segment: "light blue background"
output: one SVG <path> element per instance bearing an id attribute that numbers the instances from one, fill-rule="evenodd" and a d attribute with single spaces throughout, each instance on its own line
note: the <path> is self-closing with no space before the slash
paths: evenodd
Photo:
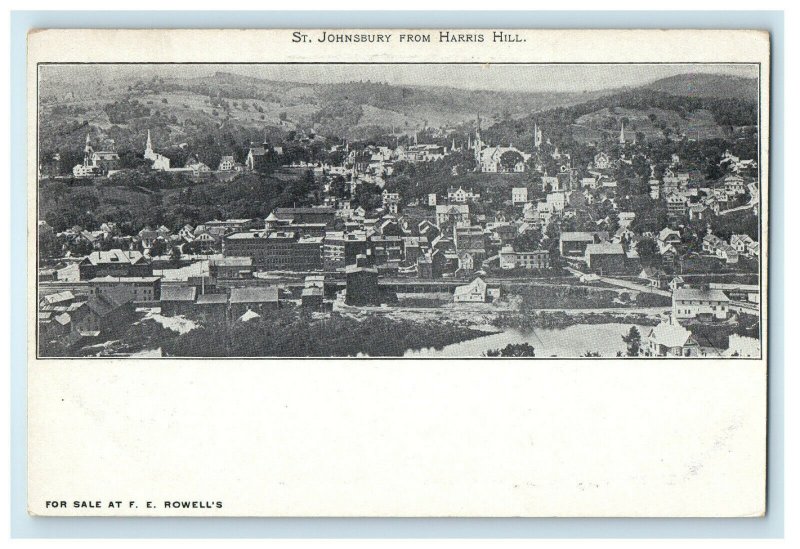
<path id="1" fill-rule="evenodd" d="M 113 12 L 81 11 L 11 12 L 11 291 L 11 537 L 100 538 L 221 538 L 430 537 L 574 538 L 585 537 L 641 538 L 732 537 L 784 537 L 784 389 L 783 272 L 784 250 L 783 64 L 784 24 L 783 12 L 733 12 L 711 11 L 685 12 L 327 12 Z M 72 518 L 31 518 L 26 511 L 26 215 L 26 32 L 33 28 L 322 28 L 739 28 L 771 30 L 772 36 L 772 86 L 770 182 L 770 295 L 768 507 L 766 519 L 346 519 Z"/>

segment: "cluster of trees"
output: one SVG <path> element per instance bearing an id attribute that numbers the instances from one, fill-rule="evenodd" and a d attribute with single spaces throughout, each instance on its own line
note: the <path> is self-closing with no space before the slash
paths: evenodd
<path id="1" fill-rule="evenodd" d="M 222 184 L 196 184 L 187 180 L 185 175 L 169 173 L 134 170 L 117 175 L 112 180 L 114 186 L 71 186 L 62 181 L 52 181 L 40 187 L 40 202 L 44 220 L 58 233 L 76 225 L 88 230 L 95 230 L 105 221 L 117 222 L 124 234 L 133 235 L 146 226 L 156 227 L 163 225 L 176 231 L 188 223 L 193 226 L 212 219 L 237 218 L 264 218 L 276 207 L 302 206 L 314 203 L 319 193 L 319 184 L 310 170 L 299 176 L 279 179 L 255 173 L 244 174 L 233 181 Z M 365 203 L 380 202 L 380 190 L 362 185 Z"/>
<path id="2" fill-rule="evenodd" d="M 123 99 L 111 103 L 107 103 L 103 108 L 109 119 L 112 124 L 126 124 L 131 120 L 136 118 L 149 117 L 151 113 L 151 109 L 144 104 L 135 99 Z"/>
<path id="3" fill-rule="evenodd" d="M 531 345 L 527 343 L 522 343 L 520 344 L 509 344 L 501 349 L 492 349 L 488 350 L 484 353 L 484 357 L 520 358 L 525 357 L 535 357 L 535 348 Z"/>
<path id="4" fill-rule="evenodd" d="M 434 347 L 439 349 L 447 345 L 479 336 L 482 332 L 441 323 L 419 323 L 376 316 L 362 322 L 334 313 L 324 320 L 316 320 L 305 310 L 281 310 L 270 314 L 268 318 L 247 322 L 222 322 L 200 327 L 163 344 L 162 349 L 166 356 L 213 356 L 305 357 L 388 356 L 403 356 L 407 351 Z"/>

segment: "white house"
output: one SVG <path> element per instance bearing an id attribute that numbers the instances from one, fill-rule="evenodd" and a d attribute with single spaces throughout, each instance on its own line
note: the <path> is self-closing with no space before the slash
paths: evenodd
<path id="1" fill-rule="evenodd" d="M 454 302 L 458 303 L 461 302 L 481 303 L 486 302 L 487 294 L 487 285 L 479 276 L 470 283 L 466 285 L 456 287 L 454 294 Z"/>
<path id="2" fill-rule="evenodd" d="M 677 320 L 694 318 L 724 320 L 728 317 L 729 298 L 720 290 L 685 288 L 676 288 L 673 294 L 673 318 Z"/>
<path id="3" fill-rule="evenodd" d="M 690 331 L 676 323 L 663 322 L 652 328 L 647 336 L 644 348 L 651 356 L 686 357 L 698 356 L 700 352 L 699 345 L 692 335 Z"/>
<path id="4" fill-rule="evenodd" d="M 516 205 L 517 204 L 526 203 L 528 200 L 528 191 L 527 187 L 513 187 L 512 190 L 512 203 Z"/>

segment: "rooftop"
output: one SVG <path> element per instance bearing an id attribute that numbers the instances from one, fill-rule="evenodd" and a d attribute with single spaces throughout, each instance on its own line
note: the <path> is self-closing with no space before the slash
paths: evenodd
<path id="1" fill-rule="evenodd" d="M 257 287 L 235 288 L 231 289 L 230 303 L 257 303 L 278 302 L 279 296 L 277 287 L 273 286 L 267 286 L 265 287 Z"/>
<path id="2" fill-rule="evenodd" d="M 721 290 L 713 289 L 681 288 L 675 290 L 673 295 L 675 300 L 686 301 L 709 301 L 728 302 L 729 298 Z"/>
<path id="3" fill-rule="evenodd" d="M 669 347 L 681 347 L 689 343 L 693 343 L 691 332 L 679 324 L 672 324 L 667 322 L 663 322 L 651 329 L 648 338 L 656 342 L 657 344 Z"/>
<path id="4" fill-rule="evenodd" d="M 197 288 L 193 286 L 166 286 L 162 288 L 160 299 L 162 302 L 167 301 L 173 301 L 194 302 L 197 292 Z"/>

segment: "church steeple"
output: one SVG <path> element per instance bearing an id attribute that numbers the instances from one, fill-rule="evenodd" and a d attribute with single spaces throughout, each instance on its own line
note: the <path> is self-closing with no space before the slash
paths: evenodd
<path id="1" fill-rule="evenodd" d="M 89 166 L 91 163 L 91 157 L 93 153 L 93 149 L 90 143 L 90 135 L 91 134 L 87 133 L 84 151 L 84 166 Z"/>
<path id="2" fill-rule="evenodd" d="M 150 131 L 148 128 L 147 133 L 147 138 L 146 143 L 145 154 L 152 153 L 153 149 L 152 148 L 152 144 Z"/>
<path id="3" fill-rule="evenodd" d="M 621 124 L 621 126 L 619 138 L 619 144 L 623 145 L 625 144 L 624 125 L 624 120 Z"/>

